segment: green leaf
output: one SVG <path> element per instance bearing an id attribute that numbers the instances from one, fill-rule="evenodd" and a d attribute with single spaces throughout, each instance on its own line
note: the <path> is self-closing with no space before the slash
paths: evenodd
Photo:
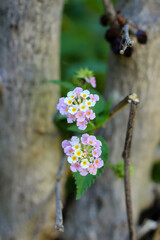
<path id="1" fill-rule="evenodd" d="M 107 164 L 107 165 L 114 173 L 117 177 L 118 178 L 122 179 L 123 177 L 124 179 L 124 164 L 123 160 L 115 164 Z M 130 166 L 130 175 L 132 176 L 134 171 L 134 167 L 132 166 Z"/>
<path id="2" fill-rule="evenodd" d="M 74 122 L 70 127 L 69 125 L 67 128 L 68 132 L 69 131 L 82 133 L 91 131 L 95 129 L 97 127 L 90 121 L 88 124 L 87 128 L 84 130 L 82 130 L 78 129 L 78 128 Z"/>
<path id="3" fill-rule="evenodd" d="M 52 80 L 48 80 L 47 82 L 57 84 L 64 88 L 65 88 L 69 90 L 74 90 L 75 87 L 72 83 L 63 81 Z"/>
<path id="4" fill-rule="evenodd" d="M 77 200 L 81 197 L 88 188 L 95 182 L 96 178 L 102 174 L 104 169 L 104 166 L 103 167 L 98 169 L 97 174 L 95 176 L 88 173 L 86 176 L 81 176 L 79 172 L 73 173 L 77 190 L 76 199 Z M 96 138 L 102 142 L 102 146 L 101 148 L 102 152 L 101 157 L 104 162 L 104 165 L 107 163 L 108 159 L 108 154 L 109 150 L 108 146 L 106 142 L 103 138 L 99 137 Z"/>
<path id="5" fill-rule="evenodd" d="M 62 115 L 58 112 L 57 112 L 54 118 L 54 121 L 57 122 L 65 119 L 66 120 L 67 120 L 67 116 L 66 115 Z"/>
<path id="6" fill-rule="evenodd" d="M 54 123 L 58 128 L 62 133 L 63 131 L 63 134 L 66 134 L 66 130 L 68 126 L 67 121 L 66 115 L 61 115 L 58 111 L 57 113 L 54 117 L 53 121 Z"/>
<path id="7" fill-rule="evenodd" d="M 90 93 L 93 94 L 97 94 L 99 97 L 99 101 L 97 101 L 95 105 L 92 109 L 95 113 L 97 117 L 97 114 L 99 114 L 104 111 L 106 107 L 106 103 L 103 97 L 98 91 L 94 89 L 90 89 Z"/>
<path id="8" fill-rule="evenodd" d="M 156 183 L 160 183 L 160 161 L 156 161 L 158 162 L 153 163 L 151 171 L 151 177 L 152 181 Z"/>
<path id="9" fill-rule="evenodd" d="M 105 105 L 104 111 L 97 115 L 95 120 L 96 126 L 97 127 L 99 128 L 100 127 L 105 123 L 106 123 L 107 119 L 108 119 L 110 107 L 112 102 L 112 100 L 111 100 L 106 104 Z"/>

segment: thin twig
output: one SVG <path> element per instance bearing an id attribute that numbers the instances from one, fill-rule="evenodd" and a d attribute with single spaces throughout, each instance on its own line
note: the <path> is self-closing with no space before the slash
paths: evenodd
<path id="1" fill-rule="evenodd" d="M 125 143 L 124 149 L 122 155 L 124 162 L 125 173 L 124 178 L 125 193 L 126 205 L 127 215 L 129 232 L 130 240 L 136 240 L 136 233 L 133 220 L 132 207 L 131 192 L 130 173 L 130 159 L 129 161 L 130 154 L 131 144 L 133 132 L 133 128 L 135 120 L 137 109 L 137 105 L 138 107 L 139 100 L 137 99 L 136 103 L 134 98 L 133 102 L 131 98 L 131 104 L 129 117 Z"/>
<path id="2" fill-rule="evenodd" d="M 60 183 L 61 179 L 64 166 L 65 162 L 65 157 L 63 156 L 60 163 L 59 168 L 56 179 L 56 189 L 55 187 L 56 195 L 56 223 L 55 227 L 58 231 L 63 232 L 64 232 L 63 218 L 62 213 L 62 204 L 60 194 L 60 187 L 61 187 Z"/>
<path id="3" fill-rule="evenodd" d="M 142 226 L 140 227 L 137 233 L 137 240 L 139 240 L 143 238 L 144 240 L 144 237 L 152 231 L 155 231 L 156 230 L 158 226 L 158 222 L 150 219 L 146 219 Z"/>
<path id="4" fill-rule="evenodd" d="M 153 240 L 159 240 L 160 238 L 160 221 L 157 229 L 153 237 Z"/>
<path id="5" fill-rule="evenodd" d="M 130 94 L 127 96 L 115 106 L 109 111 L 109 115 L 107 121 L 108 121 L 117 113 L 125 107 L 130 103 L 132 102 L 130 101 L 134 101 L 136 105 L 138 102 L 139 104 L 139 101 L 136 94 L 135 93 L 131 93 L 133 94 Z"/>
<path id="6" fill-rule="evenodd" d="M 134 43 L 135 42 L 131 40 L 129 36 L 129 24 L 125 24 L 122 29 L 121 36 L 122 37 L 121 46 L 120 54 L 124 54 L 124 53 L 127 48 L 128 47 L 132 47 Z"/>

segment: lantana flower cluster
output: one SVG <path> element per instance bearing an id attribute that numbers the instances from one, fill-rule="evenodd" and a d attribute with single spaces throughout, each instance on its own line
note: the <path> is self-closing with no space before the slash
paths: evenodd
<path id="1" fill-rule="evenodd" d="M 83 90 L 82 88 L 78 87 L 74 89 L 74 90 L 67 93 L 67 98 L 63 97 L 59 99 L 59 104 L 58 102 L 57 108 L 62 115 L 67 115 L 67 121 L 68 123 L 72 123 L 76 121 L 77 127 L 81 130 L 85 130 L 89 121 L 94 119 L 96 117 L 95 114 L 91 108 L 92 106 L 93 108 L 98 100 L 99 102 L 99 96 L 96 94 L 89 94 L 91 93 L 87 90 Z"/>
<path id="2" fill-rule="evenodd" d="M 89 172 L 92 176 L 97 174 L 97 169 L 102 167 L 104 164 L 103 160 L 100 157 L 102 152 L 101 149 L 102 144 L 100 140 L 97 140 L 95 136 L 90 135 L 86 134 L 83 134 L 80 139 L 79 137 L 73 136 L 69 142 L 69 140 L 65 140 L 62 142 L 62 146 L 66 155 L 67 155 L 67 161 L 69 162 L 71 171 L 73 172 L 77 172 L 78 171 L 82 176 L 86 176 Z"/>

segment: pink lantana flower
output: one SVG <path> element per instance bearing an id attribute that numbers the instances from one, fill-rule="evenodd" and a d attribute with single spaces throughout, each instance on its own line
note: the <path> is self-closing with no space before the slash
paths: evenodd
<path id="1" fill-rule="evenodd" d="M 82 167 L 79 171 L 82 176 L 86 176 L 88 173 L 89 172 L 85 169 L 82 169 Z"/>
<path id="2" fill-rule="evenodd" d="M 96 175 L 97 173 L 97 167 L 93 164 L 89 164 L 88 171 L 91 175 Z"/>
<path id="3" fill-rule="evenodd" d="M 79 122 L 78 120 L 77 125 L 80 130 L 85 130 L 87 126 L 88 121 L 87 123 L 86 119 L 84 122 Z"/>
<path id="4" fill-rule="evenodd" d="M 76 119 L 75 115 L 69 114 L 68 113 L 67 123 L 73 123 Z"/>
<path id="5" fill-rule="evenodd" d="M 70 165 L 70 168 L 72 172 L 77 172 L 79 169 L 80 165 L 78 163 L 74 163 Z"/>
<path id="6" fill-rule="evenodd" d="M 90 99 L 93 101 L 99 101 L 99 96 L 96 94 L 90 94 Z"/>
<path id="7" fill-rule="evenodd" d="M 97 87 L 96 86 L 96 81 L 95 77 L 91 77 L 90 79 L 90 83 L 93 88 Z"/>
<path id="8" fill-rule="evenodd" d="M 70 141 L 65 140 L 62 142 L 62 146 L 64 149 L 64 151 L 67 156 L 67 160 L 70 165 L 70 168 L 72 172 L 79 172 L 82 176 L 86 176 L 88 173 L 92 175 L 96 175 L 97 173 L 97 169 L 103 166 L 104 164 L 103 160 L 100 158 L 101 152 L 101 141 L 97 140 L 95 136 L 90 135 L 86 134 L 83 134 L 80 139 L 79 137 L 73 136 Z M 99 147 L 94 147 L 97 146 Z"/>
<path id="9" fill-rule="evenodd" d="M 100 167 L 104 166 L 104 163 L 102 159 L 100 158 L 96 158 L 94 162 L 94 165 L 98 167 L 96 168 L 102 168 Z"/>
<path id="10" fill-rule="evenodd" d="M 59 110 L 60 114 L 68 116 L 67 117 L 67 122 L 70 123 L 76 122 L 77 126 L 80 130 L 85 130 L 89 121 L 94 119 L 96 116 L 92 109 L 91 109 L 94 105 L 95 107 L 96 102 L 99 101 L 99 96 L 95 94 L 89 94 L 91 93 L 87 90 L 83 90 L 82 88 L 78 87 L 74 89 L 74 90 L 67 93 L 67 97 L 65 98 L 63 97 L 59 99 L 59 103 L 57 105 L 57 109 Z"/>
<path id="11" fill-rule="evenodd" d="M 86 132 L 86 134 L 83 134 L 81 138 L 81 141 L 83 145 L 87 145 L 87 141 L 89 136 Z"/>
<path id="12" fill-rule="evenodd" d="M 101 155 L 102 151 L 99 149 L 95 149 L 92 151 L 92 155 L 95 157 L 99 157 Z"/>
<path id="13" fill-rule="evenodd" d="M 95 112 L 94 114 L 93 110 L 89 109 L 88 108 L 85 114 L 87 119 L 93 120 L 95 117 Z"/>
<path id="14" fill-rule="evenodd" d="M 65 154 L 69 156 L 72 155 L 73 151 L 72 147 L 70 146 L 66 146 L 68 147 L 64 148 L 64 152 L 67 153 Z"/>
<path id="15" fill-rule="evenodd" d="M 92 85 L 91 86 L 94 88 L 96 88 L 96 78 L 93 76 L 89 78 L 87 77 L 83 79 L 88 83 Z"/>
<path id="16" fill-rule="evenodd" d="M 81 111 L 78 111 L 76 114 L 77 121 L 82 122 L 84 122 L 85 118 L 85 113 Z"/>

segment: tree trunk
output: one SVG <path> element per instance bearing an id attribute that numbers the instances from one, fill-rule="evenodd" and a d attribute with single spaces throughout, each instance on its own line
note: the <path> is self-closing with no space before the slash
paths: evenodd
<path id="1" fill-rule="evenodd" d="M 134 54 L 131 58 L 127 58 L 111 54 L 109 64 L 109 70 L 106 85 L 105 96 L 108 100 L 112 95 L 114 99 L 113 105 L 117 103 L 130 93 L 134 92 L 138 94 L 140 101 L 132 145 L 131 157 L 132 163 L 135 167 L 135 172 L 132 181 L 132 194 L 134 214 L 134 219 L 137 220 L 139 211 L 148 204 L 151 199 L 150 178 L 150 169 L 152 164 L 154 151 L 160 137 L 160 83 L 159 79 L 160 73 L 160 63 L 159 59 L 160 45 L 160 30 L 159 25 L 160 19 L 159 15 L 160 9 L 160 3 L 157 1 L 122 0 L 118 2 L 118 9 L 122 9 L 123 15 L 129 18 L 142 29 L 147 30 L 149 39 L 147 45 L 140 45 L 136 42 Z M 105 169 L 103 176 L 99 178 L 96 182 L 84 195 L 81 199 L 72 205 L 68 212 L 68 217 L 65 226 L 67 239 L 86 240 L 90 239 L 95 240 L 101 239 L 120 240 L 126 239 L 128 235 L 125 205 L 123 181 L 117 179 L 112 174 L 110 170 Z M 121 155 L 123 150 L 129 112 L 127 108 L 116 115 L 107 125 L 105 131 L 103 128 L 102 135 L 108 141 L 110 149 L 110 161 L 114 163 L 122 159 Z"/>
<path id="2" fill-rule="evenodd" d="M 57 131 L 52 122 L 52 116 L 56 109 L 56 104 L 58 100 L 58 89 L 53 85 L 46 83 L 45 79 L 59 79 L 59 38 L 62 8 L 63 0 L 1 0 L 0 7 L 0 85 L 0 176 L 0 233 L 2 240 L 15 239 L 31 240 L 32 239 L 50 239 L 55 235 L 54 228 L 55 208 L 53 198 L 55 177 L 58 167 L 58 163 L 60 159 L 60 143 Z"/>

